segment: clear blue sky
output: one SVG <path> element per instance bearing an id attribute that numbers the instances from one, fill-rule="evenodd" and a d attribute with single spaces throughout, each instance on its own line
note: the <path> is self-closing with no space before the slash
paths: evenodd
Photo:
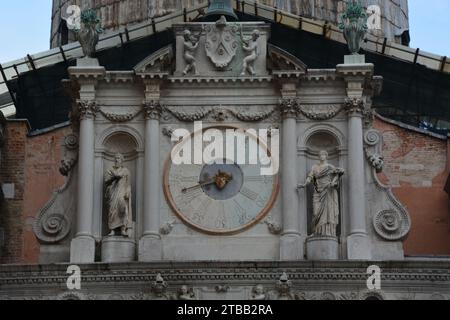
<path id="1" fill-rule="evenodd" d="M 0 63 L 6 62 L 23 57 L 28 53 L 32 54 L 47 50 L 49 47 L 50 35 L 51 0 L 2 0 L 0 4 Z M 411 47 L 418 47 L 426 51 L 440 55 L 446 55 L 450 57 L 450 0 L 409 0 L 410 12 L 410 21 Z"/>

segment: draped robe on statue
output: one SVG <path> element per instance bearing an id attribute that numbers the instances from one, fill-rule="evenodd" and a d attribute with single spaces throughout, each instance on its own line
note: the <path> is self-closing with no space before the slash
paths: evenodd
<path id="1" fill-rule="evenodd" d="M 314 235 L 319 236 L 336 236 L 336 230 L 339 223 L 339 197 L 338 193 L 339 177 L 345 172 L 341 169 L 337 168 L 330 164 L 323 165 L 315 165 L 308 177 L 313 181 L 314 188 L 313 203 L 313 217 Z"/>
<path id="2" fill-rule="evenodd" d="M 108 177 L 106 181 L 107 188 L 106 191 L 106 195 L 109 206 L 108 225 L 110 230 L 114 230 L 120 228 L 126 232 L 132 225 L 131 189 L 130 178 L 130 173 L 127 168 L 114 166 L 111 170 L 108 171 Z"/>

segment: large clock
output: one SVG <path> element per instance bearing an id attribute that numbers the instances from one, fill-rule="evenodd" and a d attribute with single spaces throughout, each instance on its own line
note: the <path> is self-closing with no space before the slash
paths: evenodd
<path id="1" fill-rule="evenodd" d="M 248 229 L 256 224 L 266 216 L 273 206 L 279 191 L 278 174 L 272 175 L 261 175 L 261 163 L 253 164 L 244 164 L 224 158 L 218 159 L 207 164 L 174 164 L 170 155 L 166 162 L 164 170 L 164 193 L 170 207 L 177 216 L 188 226 L 203 233 L 214 235 L 233 235 Z M 261 150 L 269 150 L 256 136 L 248 135 L 245 144 L 246 155 L 248 160 L 248 147 L 252 138 Z M 185 139 L 173 146 L 178 149 L 190 139 Z M 225 126 L 215 126 L 214 128 L 223 131 L 233 127 Z"/>

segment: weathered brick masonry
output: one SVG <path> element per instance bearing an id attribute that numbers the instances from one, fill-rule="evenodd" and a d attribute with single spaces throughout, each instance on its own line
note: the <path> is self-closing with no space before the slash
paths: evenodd
<path id="1" fill-rule="evenodd" d="M 411 216 L 412 226 L 410 233 L 404 244 L 405 255 L 450 255 L 450 226 L 448 210 L 448 196 L 443 190 L 448 174 L 448 153 L 447 149 L 448 140 L 440 139 L 430 135 L 406 129 L 380 120 L 375 120 L 375 128 L 382 132 L 383 140 L 383 153 L 385 161 L 385 167 L 382 176 L 383 180 L 393 187 L 394 193 L 407 208 Z"/>

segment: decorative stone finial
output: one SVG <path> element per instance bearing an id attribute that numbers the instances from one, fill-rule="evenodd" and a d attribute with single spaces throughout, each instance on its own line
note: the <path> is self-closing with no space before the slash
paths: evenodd
<path id="1" fill-rule="evenodd" d="M 346 10 L 345 11 L 341 18 L 341 22 L 339 26 L 340 29 L 343 30 L 344 36 L 346 40 L 350 51 L 352 55 L 356 55 L 360 50 L 361 44 L 366 34 L 368 29 L 367 24 L 367 15 L 364 10 L 359 0 L 352 0 L 347 2 Z"/>
<path id="2" fill-rule="evenodd" d="M 92 9 L 87 9 L 81 12 L 81 19 L 82 25 L 80 30 L 73 30 L 76 32 L 77 38 L 80 43 L 82 47 L 83 53 L 87 58 L 93 58 L 96 51 L 96 46 L 99 40 L 99 34 L 104 31 L 99 27 L 100 20 L 97 16 L 96 11 Z"/>

